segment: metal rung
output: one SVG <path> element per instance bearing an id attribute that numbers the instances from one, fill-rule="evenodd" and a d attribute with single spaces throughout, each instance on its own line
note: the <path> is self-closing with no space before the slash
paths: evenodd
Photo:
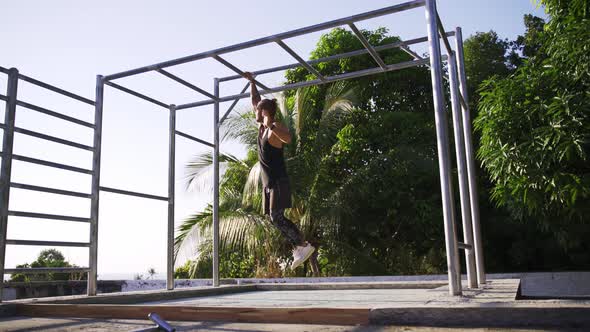
<path id="1" fill-rule="evenodd" d="M 387 65 L 385 63 L 378 54 L 376 50 L 374 48 L 364 36 L 360 30 L 359 30 L 352 22 L 348 24 L 351 29 L 355 34 L 359 40 L 376 62 L 383 70 L 387 69 Z"/>
<path id="2" fill-rule="evenodd" d="M 71 242 L 49 241 L 26 240 L 25 240 L 6 239 L 6 244 L 11 245 L 18 245 L 41 246 L 47 246 L 68 247 L 89 247 L 91 243 L 75 242 Z"/>
<path id="3" fill-rule="evenodd" d="M 60 220 L 64 221 L 85 222 L 90 222 L 90 218 L 77 217 L 71 216 L 66 216 L 49 214 L 17 211 L 8 211 L 8 216 L 25 217 L 44 219 Z"/>
<path id="4" fill-rule="evenodd" d="M 160 101 L 140 93 L 112 82 L 105 81 L 104 85 L 105 84 L 112 87 L 124 92 L 157 105 L 167 109 L 169 108 L 169 104 L 166 104 Z"/>
<path id="5" fill-rule="evenodd" d="M 458 242 L 458 245 L 457 245 L 459 249 L 469 250 L 473 250 L 473 246 L 469 244 L 461 243 L 463 242 Z"/>
<path id="6" fill-rule="evenodd" d="M 54 142 L 74 147 L 90 151 L 93 151 L 93 147 L 78 143 L 63 139 L 48 135 L 29 130 L 15 127 L 14 130 L 15 132 L 34 137 Z"/>
<path id="7" fill-rule="evenodd" d="M 69 273 L 82 272 L 84 273 L 89 272 L 90 269 L 86 267 L 58 267 L 54 268 L 14 268 L 4 269 L 4 274 L 15 274 L 17 273 L 24 274 L 51 273 Z"/>
<path id="8" fill-rule="evenodd" d="M 347 52 L 312 60 L 306 61 L 308 64 L 312 65 L 335 60 L 368 54 L 367 49 L 363 48 L 355 51 Z M 421 38 L 410 39 L 373 47 L 377 51 L 382 51 L 397 48 L 406 45 L 406 46 L 420 43 L 428 41 L 428 37 L 419 37 Z M 259 75 L 271 73 L 300 67 L 301 63 L 291 63 L 293 64 L 284 65 L 258 70 L 252 72 L 253 75 Z M 244 78 L 240 75 L 229 75 L 231 76 L 222 77 L 218 80 L 221 82 Z M 450 31 L 445 34 L 450 37 L 455 35 L 455 31 Z"/>
<path id="9" fill-rule="evenodd" d="M 362 70 L 325 77 L 325 81 L 318 80 L 320 79 L 299 82 L 277 87 L 269 90 L 260 91 L 260 94 L 265 94 L 301 88 L 303 87 L 322 84 L 353 78 L 377 74 L 381 74 L 384 70 L 380 67 L 376 67 Z M 409 61 L 388 65 L 385 71 L 386 72 L 419 66 L 427 65 L 431 59 L 428 58 L 420 60 Z M 214 101 L 201 101 L 197 102 L 179 105 L 175 108 L 178 110 L 185 109 L 212 104 Z M 244 93 L 240 94 L 220 97 L 218 102 L 234 101 L 232 100 L 250 97 L 250 93 Z M 447 60 L 447 55 L 440 56 L 442 61 Z"/>
<path id="10" fill-rule="evenodd" d="M 135 192 L 124 190 L 106 187 L 102 187 L 99 187 L 101 191 L 104 191 L 119 194 L 133 196 L 150 199 L 160 200 L 164 201 L 168 201 L 170 199 L 167 197 L 153 195 Z"/>
<path id="11" fill-rule="evenodd" d="M 181 136 L 192 140 L 200 143 L 211 147 L 215 147 L 215 145 L 206 141 L 200 139 L 185 133 L 179 131 L 175 131 L 175 133 Z"/>
<path id="12" fill-rule="evenodd" d="M 276 43 L 288 53 L 295 59 L 304 67 L 311 73 L 321 80 L 324 81 L 325 79 L 323 75 L 309 64 L 293 50 L 288 46 L 281 40 L 276 40 Z"/>
<path id="13" fill-rule="evenodd" d="M 0 100 L 7 101 L 8 98 L 4 95 L 0 94 Z"/>
<path id="14" fill-rule="evenodd" d="M 163 69 L 158 69 L 157 72 L 183 85 L 204 95 L 212 99 L 216 100 L 217 98 L 213 95 L 206 91 L 200 88 L 181 78 L 170 73 L 170 72 L 166 71 Z"/>
<path id="15" fill-rule="evenodd" d="M 71 98 L 91 105 L 95 105 L 94 101 L 84 97 L 75 94 L 48 84 L 32 78 L 22 74 L 19 74 L 19 79 L 49 90 L 57 93 Z"/>
<path id="16" fill-rule="evenodd" d="M 53 111 L 44 108 L 22 101 L 17 100 L 16 103 L 19 106 L 48 115 L 57 118 L 74 123 L 80 125 L 94 129 L 95 126 L 91 123 L 72 117 Z"/>
<path id="17" fill-rule="evenodd" d="M 213 58 L 235 72 L 242 76 L 244 75 L 244 72 L 218 55 L 214 55 Z M 255 78 L 254 82 L 255 84 L 263 89 L 268 90 L 269 88 L 257 80 Z"/>
<path id="18" fill-rule="evenodd" d="M 12 182 L 10 185 L 12 188 L 16 188 L 28 190 L 44 192 L 56 194 L 65 195 L 84 198 L 90 198 L 93 196 L 90 194 L 58 189 L 39 186 L 25 184 L 17 183 Z"/>
<path id="19" fill-rule="evenodd" d="M 57 168 L 70 171 L 82 173 L 91 175 L 93 172 L 92 170 L 71 166 L 54 162 L 47 161 L 39 159 L 23 156 L 13 154 L 12 159 L 26 162 L 40 165 L 50 167 Z"/>

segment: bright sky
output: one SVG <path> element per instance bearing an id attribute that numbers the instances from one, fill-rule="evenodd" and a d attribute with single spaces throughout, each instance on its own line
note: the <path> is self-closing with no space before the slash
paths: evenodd
<path id="1" fill-rule="evenodd" d="M 0 67 L 17 67 L 21 73 L 93 99 L 96 74 L 106 75 L 339 18 L 400 3 L 396 0 L 351 1 L 345 0 L 283 2 L 267 0 L 181 1 L 131 0 L 75 1 L 21 1 L 0 1 L 0 29 L 3 33 Z M 105 93 L 102 156 L 101 185 L 167 197 L 168 111 L 108 87 Z M 98 278 L 114 273 L 133 275 L 153 267 L 160 273 L 165 272 L 167 203 L 106 193 L 102 193 L 100 199 Z M 524 13 L 545 14 L 529 0 L 438 0 L 439 12 L 447 31 L 462 25 L 465 38 L 477 31 L 495 30 L 501 37 L 513 39 L 524 30 L 522 20 Z M 8 239 L 25 239 L 88 242 L 89 226 L 79 223 L 9 217 Z M 10 210 L 16 210 L 87 217 L 90 213 L 90 200 L 11 189 Z M 191 157 L 208 150 L 177 135 L 176 224 L 180 224 L 187 216 L 202 209 L 212 196 L 208 191 L 187 192 L 184 179 L 185 165 Z M 13 161 L 12 181 L 90 193 L 90 176 Z M 157 74 L 149 73 L 116 81 L 121 84 L 147 94 L 168 104 L 180 104 L 203 99 L 200 95 Z M 91 169 L 91 153 L 16 134 L 15 153 Z M 17 126 L 92 145 L 93 131 L 19 107 L 17 111 Z M 88 121 L 93 123 L 93 108 L 19 81 L 19 99 Z M 391 33 L 406 39 L 426 36 L 426 28 L 423 9 L 418 9 L 358 23 L 359 28 L 389 27 Z M 267 45 L 224 56 L 228 60 L 244 70 L 253 70 L 295 62 L 276 45 Z M 213 87 L 212 78 L 234 74 L 220 64 L 207 60 L 170 68 L 171 72 L 211 92 Z M 177 112 L 177 129 L 206 140 L 212 141 L 212 107 L 202 107 Z M 6 268 L 34 260 L 42 247 L 7 246 Z M 321 33 L 286 40 L 287 44 L 305 58 L 313 48 Z M 69 261 L 80 266 L 88 266 L 88 248 L 59 248 Z M 221 95 L 237 93 L 246 82 L 241 80 L 221 86 Z M 283 76 L 279 74 L 259 77 L 267 86 L 280 84 Z M 238 144 L 222 145 L 222 150 L 243 156 L 245 151 Z M 0 93 L 6 94 L 6 76 L 0 73 Z M 4 102 L 0 101 L 1 116 L 3 120 Z M 426 47 L 414 47 L 421 54 Z M 230 105 L 221 104 L 222 113 Z"/>

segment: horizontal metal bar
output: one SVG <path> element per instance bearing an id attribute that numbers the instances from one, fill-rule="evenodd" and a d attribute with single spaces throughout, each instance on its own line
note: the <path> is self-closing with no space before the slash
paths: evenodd
<path id="1" fill-rule="evenodd" d="M 18 245 L 41 246 L 48 246 L 69 247 L 89 247 L 91 243 L 75 242 L 71 242 L 49 241 L 26 240 L 25 240 L 6 239 L 6 244 L 13 245 Z"/>
<path id="2" fill-rule="evenodd" d="M 21 217 L 25 217 L 41 219 L 46 219 L 66 221 L 81 222 L 90 222 L 90 219 L 88 218 L 69 216 L 58 215 L 39 213 L 28 212 L 18 211 L 8 211 L 9 216 Z"/>
<path id="3" fill-rule="evenodd" d="M 159 196 L 148 194 L 141 193 L 130 191 L 112 188 L 100 186 L 99 189 L 102 191 L 114 193 L 124 195 L 133 196 L 142 198 L 153 199 L 157 200 L 168 201 L 168 197 Z"/>
<path id="4" fill-rule="evenodd" d="M 459 243 L 458 241 L 457 246 L 459 249 L 469 250 L 473 250 L 473 246 L 471 245 L 460 242 Z"/>
<path id="5" fill-rule="evenodd" d="M 186 138 L 200 143 L 211 147 L 215 147 L 215 145 L 206 141 L 200 139 L 185 133 L 179 131 L 175 131 L 175 133 L 181 136 Z"/>
<path id="6" fill-rule="evenodd" d="M 72 117 L 53 111 L 44 108 L 22 101 L 17 100 L 16 103 L 19 106 L 51 116 L 77 124 L 94 129 L 94 124 Z"/>
<path id="7" fill-rule="evenodd" d="M 91 105 L 95 105 L 94 101 L 87 98 L 83 97 L 62 89 L 56 87 L 51 85 L 32 78 L 22 74 L 19 74 L 19 79 L 44 88 L 46 89 L 71 98 Z"/>
<path id="8" fill-rule="evenodd" d="M 216 55 L 212 57 L 224 65 L 232 70 L 242 76 L 244 76 L 244 72 L 235 66 L 224 59 L 217 55 Z M 255 78 L 253 81 L 255 84 L 263 89 L 267 89 L 269 88 L 257 80 Z"/>
<path id="9" fill-rule="evenodd" d="M 221 125 L 229 115 L 234 108 L 236 106 L 240 99 L 235 99 L 228 109 L 224 114 L 222 118 L 220 119 L 219 124 Z M 242 90 L 240 93 L 240 94 L 245 93 L 245 92 L 248 88 L 250 86 L 249 82 Z"/>
<path id="10" fill-rule="evenodd" d="M 273 89 L 260 91 L 260 94 L 267 94 L 309 86 L 322 84 L 353 78 L 376 74 L 384 72 L 383 68 L 377 67 L 363 70 L 326 77 L 325 82 L 318 79 L 315 80 L 299 82 L 274 88 Z M 389 65 L 385 71 L 386 72 L 428 64 L 429 58 L 424 58 L 426 59 L 410 61 Z M 243 93 L 241 94 L 226 96 L 219 99 L 220 102 L 230 101 L 230 100 L 246 98 L 250 96 L 250 93 Z M 209 104 L 206 102 L 196 102 L 177 106 L 177 109 L 184 109 L 206 105 Z M 446 59 L 445 55 L 442 59 Z"/>
<path id="11" fill-rule="evenodd" d="M 368 54 L 367 48 L 353 51 L 339 54 L 317 59 L 306 61 L 308 64 L 312 65 L 324 62 L 350 57 Z M 410 45 L 422 43 L 428 41 L 428 37 L 420 37 L 422 38 L 417 38 L 374 47 L 375 51 L 379 51 L 396 48 L 406 45 Z M 294 68 L 301 67 L 301 63 L 294 63 L 292 64 L 284 65 L 251 72 L 255 75 L 260 75 Z M 239 75 L 233 75 L 220 78 L 220 82 L 243 78 Z M 456 32 L 452 31 L 453 32 L 447 32 L 447 36 L 454 36 Z"/>
<path id="12" fill-rule="evenodd" d="M 377 52 L 361 32 L 354 24 L 355 23 L 349 23 L 348 25 L 355 34 L 359 40 L 367 50 L 369 53 L 377 63 L 382 69 L 386 69 L 386 65 L 385 63 L 378 54 Z"/>
<path id="13" fill-rule="evenodd" d="M 89 268 L 85 267 L 54 267 L 52 268 L 13 268 L 5 269 L 4 272 L 6 274 L 27 274 L 48 273 L 73 273 L 80 272 L 84 273 L 89 271 Z"/>
<path id="14" fill-rule="evenodd" d="M 437 18 L 438 24 L 437 24 L 439 32 L 439 36 L 443 39 L 443 42 L 448 53 L 449 54 L 451 54 L 453 51 L 445 32 L 442 22 L 437 12 Z"/>
<path id="15" fill-rule="evenodd" d="M 7 99 L 7 96 L 0 94 L 0 100 L 7 101 L 8 97 Z"/>
<path id="16" fill-rule="evenodd" d="M 124 92 L 125 92 L 134 96 L 142 99 L 162 107 L 168 109 L 169 109 L 169 104 L 167 104 L 157 100 L 150 97 L 137 92 L 112 82 L 105 81 L 104 85 L 105 84 Z"/>
<path id="17" fill-rule="evenodd" d="M 274 35 L 236 44 L 229 46 L 195 54 L 180 58 L 159 63 L 105 76 L 105 80 L 112 80 L 133 75 L 177 65 L 205 58 L 223 54 L 270 43 L 278 39 L 283 40 L 290 38 L 337 27 L 350 22 L 356 22 L 374 18 L 419 7 L 424 5 L 425 0 L 416 0 L 387 7 L 355 15 L 322 23 Z"/>
<path id="18" fill-rule="evenodd" d="M 162 69 L 158 69 L 157 72 L 175 81 L 208 97 L 214 100 L 217 98 L 210 93 L 186 81 L 181 78 L 170 73 L 169 72 Z"/>
<path id="19" fill-rule="evenodd" d="M 7 74 L 8 73 L 8 69 L 0 66 L 0 72 Z"/>
<path id="20" fill-rule="evenodd" d="M 65 190 L 45 187 L 26 184 L 17 183 L 11 182 L 10 185 L 13 188 L 35 191 L 50 193 L 77 197 L 84 198 L 91 198 L 91 194 L 84 193 Z"/>
<path id="21" fill-rule="evenodd" d="M 15 132 L 26 135 L 42 139 L 58 143 L 74 147 L 90 151 L 93 151 L 93 147 L 78 143 L 63 139 L 48 135 L 29 130 L 15 127 L 14 130 Z"/>
<path id="22" fill-rule="evenodd" d="M 92 170 L 76 167 L 58 163 L 29 157 L 25 156 L 15 155 L 13 153 L 13 159 L 30 163 L 61 169 L 80 173 L 89 174 L 91 175 L 93 173 Z"/>
<path id="23" fill-rule="evenodd" d="M 281 40 L 277 40 L 276 43 L 294 58 L 304 67 L 311 73 L 313 74 L 319 79 L 323 81 L 325 80 L 324 76 L 309 64 L 302 58 L 293 50 L 289 47 Z"/>

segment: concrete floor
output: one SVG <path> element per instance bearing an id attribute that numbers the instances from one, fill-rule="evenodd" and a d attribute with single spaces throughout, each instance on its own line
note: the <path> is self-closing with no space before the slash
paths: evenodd
<path id="1" fill-rule="evenodd" d="M 529 329 L 513 329 L 461 328 L 392 326 L 351 326 L 317 325 L 272 324 L 235 323 L 215 322 L 169 322 L 179 331 L 228 332 L 232 331 L 251 332 L 279 331 L 284 332 L 316 331 L 327 332 L 341 332 L 345 331 L 358 332 L 400 332 L 404 331 L 429 332 L 441 331 L 446 332 L 456 331 L 463 332 L 496 331 L 500 332 L 509 331 L 527 332 L 550 331 L 566 331 L 577 332 L 588 331 L 584 329 L 557 329 L 551 328 L 545 329 L 541 328 Z M 25 332 L 45 331 L 50 332 L 108 332 L 112 331 L 125 332 L 134 332 L 161 331 L 154 328 L 152 323 L 147 320 L 118 320 L 67 318 L 44 318 L 13 317 L 0 319 L 0 331 Z"/>
<path id="2" fill-rule="evenodd" d="M 278 307 L 348 308 L 397 308 L 423 306 L 457 306 L 490 303 L 507 303 L 514 302 L 518 286 L 518 280 L 512 279 L 490 281 L 483 289 L 471 290 L 465 287 L 463 297 L 450 296 L 447 287 L 440 287 L 432 289 L 359 289 L 279 290 L 257 291 L 212 296 L 187 298 L 140 303 L 146 305 L 200 306 L 225 307 L 261 307 L 265 308 Z"/>
<path id="3" fill-rule="evenodd" d="M 279 331 L 284 332 L 301 331 L 490 331 L 588 331 L 590 324 L 590 300 L 528 300 L 520 301 L 515 299 L 519 283 L 517 279 L 490 280 L 482 289 L 472 290 L 464 288 L 463 297 L 450 296 L 446 286 L 433 288 L 358 288 L 327 284 L 319 288 L 303 284 L 281 285 L 235 293 L 230 292 L 194 297 L 152 301 L 161 297 L 150 298 L 150 302 L 134 302 L 135 305 L 150 305 L 196 307 L 244 307 L 267 308 L 285 307 L 296 308 L 370 308 L 370 323 L 396 326 L 348 326 L 207 322 L 170 322 L 181 331 Z M 147 320 L 95 319 L 71 318 L 40 318 L 13 317 L 0 319 L 0 331 L 155 331 L 151 322 Z M 142 298 L 146 301 L 145 295 L 151 291 L 121 294 L 115 297 Z M 108 294 L 94 299 L 100 303 L 109 304 Z M 524 326 L 520 329 L 501 328 L 485 329 L 494 326 Z M 451 323 L 460 327 L 446 328 L 432 326 L 446 326 Z M 476 326 L 480 328 L 465 328 L 465 326 Z M 530 330 L 529 326 L 537 327 Z M 31 303 L 36 301 L 22 301 Z"/>

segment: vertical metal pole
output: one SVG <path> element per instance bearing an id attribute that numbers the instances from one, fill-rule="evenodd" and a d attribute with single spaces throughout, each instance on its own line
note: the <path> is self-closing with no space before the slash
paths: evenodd
<path id="1" fill-rule="evenodd" d="M 176 105 L 170 105 L 169 122 L 169 157 L 168 180 L 168 210 L 167 245 L 167 290 L 174 290 L 174 234 L 175 212 L 175 151 Z"/>
<path id="2" fill-rule="evenodd" d="M 0 279 L 0 302 L 2 301 L 3 291 L 3 285 L 5 265 L 6 243 L 8 220 L 9 201 L 11 172 L 13 150 L 15 118 L 17 97 L 18 80 L 19 74 L 17 68 L 11 68 L 8 72 L 7 95 L 4 124 L 2 155 L 0 182 Z"/>
<path id="3" fill-rule="evenodd" d="M 213 287 L 219 287 L 219 101 L 215 101 L 213 113 L 214 135 L 214 153 L 213 157 L 214 175 L 213 183 L 214 185 L 213 220 Z M 214 78 L 214 95 L 217 99 L 219 96 L 219 78 Z"/>
<path id="4" fill-rule="evenodd" d="M 437 145 L 439 165 L 439 170 L 441 182 L 441 192 L 443 208 L 445 236 L 447 259 L 449 286 L 449 293 L 452 295 L 461 295 L 460 268 L 458 257 L 457 238 L 455 224 L 455 218 L 450 166 L 450 151 L 448 134 L 447 129 L 448 122 L 447 121 L 443 96 L 441 52 L 438 33 L 436 5 L 435 0 L 426 0 L 425 11 L 427 24 L 429 47 L 431 74 L 437 138 Z"/>
<path id="5" fill-rule="evenodd" d="M 89 265 L 87 296 L 94 296 L 97 292 L 97 274 L 98 230 L 99 206 L 99 198 L 100 192 L 99 188 L 100 182 L 101 145 L 102 131 L 103 100 L 104 98 L 104 81 L 102 75 L 97 75 L 96 84 L 95 117 L 94 141 L 93 148 L 93 155 L 91 189 L 91 207 L 90 230 Z"/>
<path id="6" fill-rule="evenodd" d="M 474 245 L 473 249 L 475 256 L 478 284 L 485 284 L 486 280 L 483 251 L 483 246 L 481 237 L 479 204 L 475 164 L 472 140 L 472 131 L 470 111 L 468 101 L 467 82 L 464 63 L 463 43 L 461 27 L 457 27 L 455 37 L 457 56 L 456 60 L 458 65 L 460 92 L 465 102 L 465 108 L 463 108 L 463 129 L 465 141 L 465 146 L 467 165 L 467 170 L 469 189 Z"/>
<path id="7" fill-rule="evenodd" d="M 454 134 L 456 155 L 461 208 L 462 221 L 464 237 L 464 243 L 472 247 L 465 250 L 466 265 L 468 284 L 470 288 L 478 288 L 475 264 L 475 257 L 473 247 L 473 237 L 470 208 L 470 203 L 466 167 L 465 150 L 460 102 L 455 51 L 450 53 L 448 62 L 449 66 L 449 82 L 451 95 L 452 113 Z"/>

